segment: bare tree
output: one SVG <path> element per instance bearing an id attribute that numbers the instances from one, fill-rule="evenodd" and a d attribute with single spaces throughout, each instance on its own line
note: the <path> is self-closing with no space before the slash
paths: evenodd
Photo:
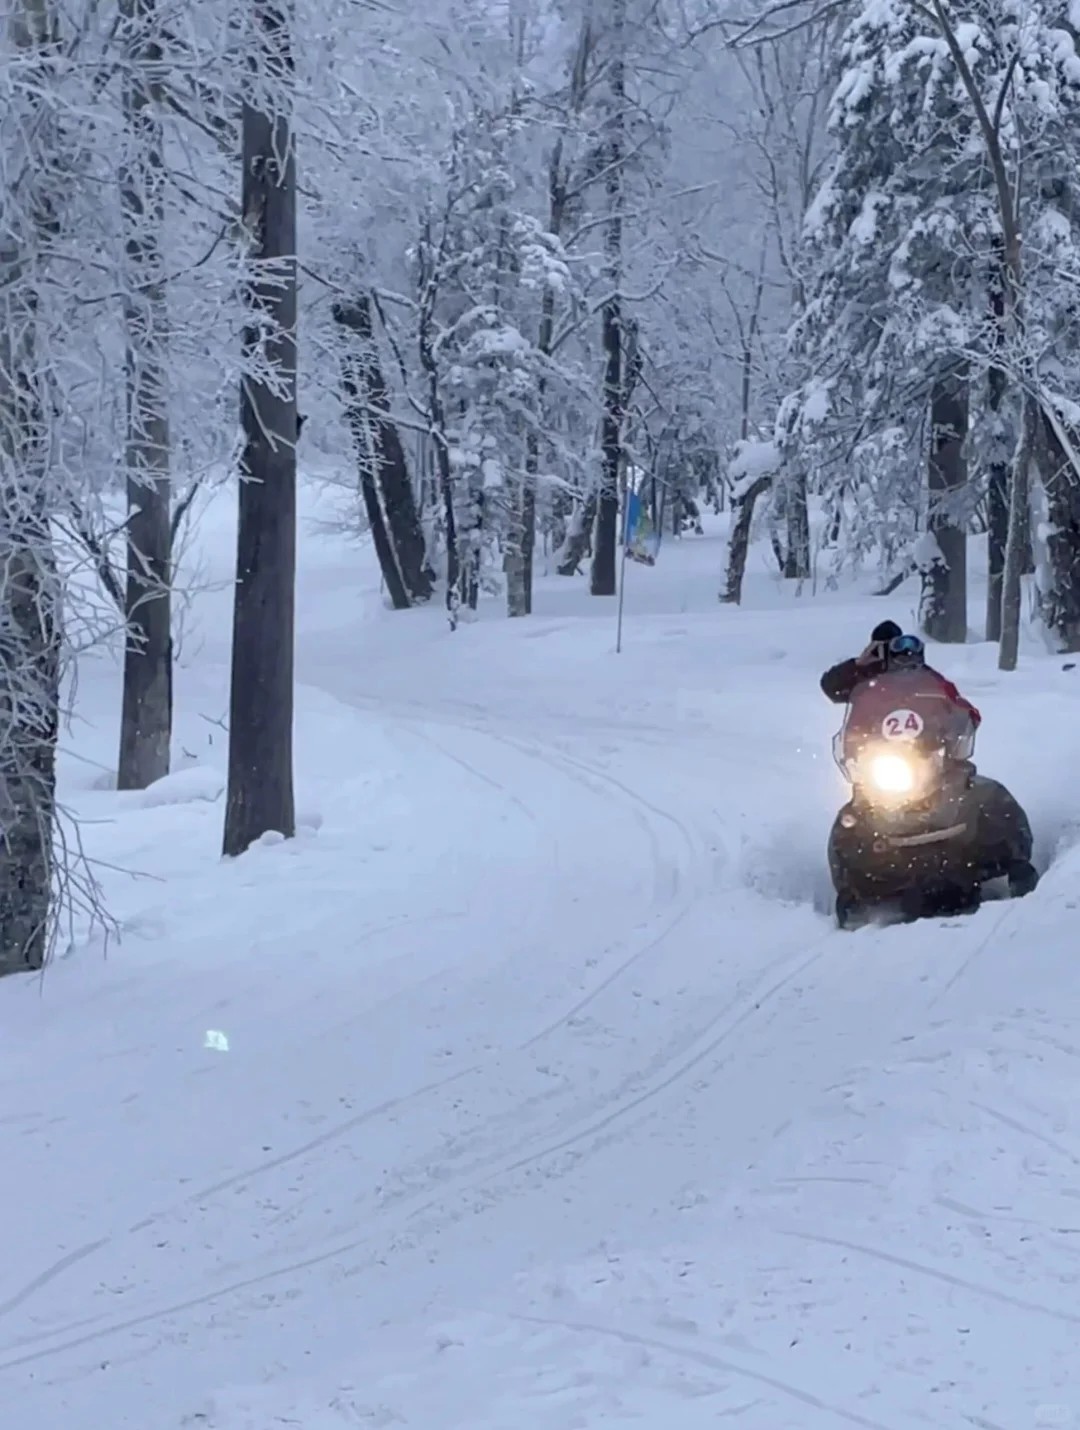
<path id="1" fill-rule="evenodd" d="M 246 369 L 241 385 L 241 420 L 245 441 L 241 469 L 231 680 L 228 783 L 224 854 L 238 855 L 266 832 L 295 835 L 292 744 L 293 714 L 296 530 L 296 308 L 296 161 L 291 116 L 294 69 L 288 0 L 252 0 L 249 88 L 242 117 L 242 213 L 249 246 L 248 321 L 244 341 Z"/>
<path id="2" fill-rule="evenodd" d="M 602 469 L 597 504 L 595 538 L 590 577 L 591 594 L 599 596 L 615 595 L 617 583 L 617 553 L 624 414 L 622 265 L 623 225 L 623 175 L 626 116 L 625 36 L 626 0 L 613 0 L 612 46 L 613 53 L 610 65 L 610 113 L 608 141 L 605 147 L 607 218 L 605 241 L 607 293 L 601 315 L 604 368 L 601 437 Z"/>
<path id="3" fill-rule="evenodd" d="M 128 151 L 121 171 L 120 192 L 128 269 L 124 305 L 127 334 L 126 393 L 126 451 L 128 518 L 126 525 L 127 575 L 124 608 L 126 634 L 118 779 L 119 789 L 140 789 L 169 773 L 172 718 L 172 656 L 171 621 L 172 540 L 170 454 L 167 373 L 167 301 L 161 249 L 165 218 L 162 114 L 162 50 L 156 0 L 120 0 L 124 56 L 123 105 Z"/>
<path id="4" fill-rule="evenodd" d="M 56 233 L 60 177 L 54 107 L 49 103 L 60 49 L 56 16 L 47 0 L 28 0 L 7 10 L 6 36 L 18 59 L 9 68 L 0 97 L 0 403 L 0 975 L 41 967 L 45 962 L 51 928 L 56 755 L 60 678 L 61 590 L 51 532 L 57 482 L 52 468 L 47 415 L 51 406 L 51 364 L 39 321 L 49 239 Z"/>
<path id="5" fill-rule="evenodd" d="M 926 634 L 939 642 L 964 643 L 967 637 L 967 512 L 962 508 L 967 487 L 967 468 L 963 446 L 967 435 L 969 391 L 966 373 L 953 373 L 936 381 L 931 396 L 931 436 L 927 482 L 929 499 L 928 530 L 936 543 L 935 559 L 924 566 L 921 617 Z"/>
<path id="6" fill-rule="evenodd" d="M 353 299 L 336 301 L 331 312 L 345 339 L 341 360 L 341 378 L 344 409 L 357 458 L 362 496 L 380 567 L 395 609 L 404 609 L 430 598 L 433 588 L 421 524 L 400 434 L 391 414 L 389 391 L 375 344 L 370 293 L 361 290 Z"/>

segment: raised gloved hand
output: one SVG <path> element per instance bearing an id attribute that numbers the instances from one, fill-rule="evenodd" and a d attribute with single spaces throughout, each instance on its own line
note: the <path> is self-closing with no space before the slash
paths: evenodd
<path id="1" fill-rule="evenodd" d="M 856 666 L 863 669 L 884 664 L 886 659 L 886 641 L 872 641 L 856 659 Z"/>

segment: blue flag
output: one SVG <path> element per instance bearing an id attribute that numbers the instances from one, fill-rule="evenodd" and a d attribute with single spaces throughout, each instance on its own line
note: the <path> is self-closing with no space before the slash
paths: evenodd
<path id="1" fill-rule="evenodd" d="M 655 565 L 660 547 L 660 535 L 654 528 L 644 504 L 637 493 L 628 490 L 626 497 L 625 553 L 629 558 L 643 564 Z"/>

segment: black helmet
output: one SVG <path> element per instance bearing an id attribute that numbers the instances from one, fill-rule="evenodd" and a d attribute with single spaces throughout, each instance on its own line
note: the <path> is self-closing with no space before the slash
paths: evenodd
<path id="1" fill-rule="evenodd" d="M 887 620 L 876 625 L 871 634 L 871 643 L 887 643 L 903 635 L 902 629 L 895 621 Z"/>

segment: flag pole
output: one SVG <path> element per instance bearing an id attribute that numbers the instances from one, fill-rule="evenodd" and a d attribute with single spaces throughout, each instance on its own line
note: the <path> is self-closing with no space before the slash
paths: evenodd
<path id="1" fill-rule="evenodd" d="M 626 546 L 624 542 L 621 563 L 617 609 L 617 628 L 616 653 L 621 653 L 623 618 L 623 612 L 627 559 Z"/>
<path id="2" fill-rule="evenodd" d="M 622 547 L 617 604 L 617 621 L 616 654 L 621 653 L 622 641 L 623 615 L 628 546 L 629 495 L 628 490 L 624 495 L 624 508 L 622 524 Z"/>

